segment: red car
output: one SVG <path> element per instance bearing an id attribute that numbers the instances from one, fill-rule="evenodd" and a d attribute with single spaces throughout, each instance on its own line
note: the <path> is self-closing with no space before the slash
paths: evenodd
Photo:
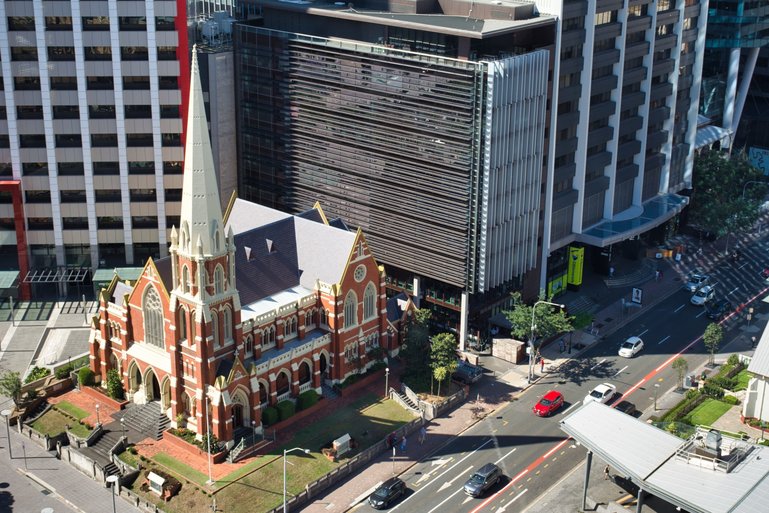
<path id="1" fill-rule="evenodd" d="M 533 408 L 533 412 L 538 416 L 543 417 L 549 416 L 561 407 L 564 402 L 564 397 L 559 391 L 551 390 L 544 395 L 535 405 Z"/>

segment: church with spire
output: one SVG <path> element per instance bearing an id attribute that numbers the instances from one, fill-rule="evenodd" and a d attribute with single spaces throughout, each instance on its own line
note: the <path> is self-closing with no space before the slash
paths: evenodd
<path id="1" fill-rule="evenodd" d="M 99 293 L 99 313 L 93 318 L 89 365 L 104 385 L 110 370 L 118 371 L 128 401 L 139 404 L 156 402 L 172 426 L 193 430 L 200 439 L 209 429 L 220 440 L 231 445 L 241 431 L 263 430 L 263 411 L 284 401 L 296 402 L 299 395 L 312 389 L 322 397 L 324 386 L 336 384 L 399 351 L 401 334 L 397 316 L 387 310 L 384 268 L 376 262 L 361 231 L 350 230 L 341 219 L 328 220 L 319 206 L 295 216 L 232 197 L 224 214 L 221 209 L 196 55 L 193 51 L 180 226 L 171 229 L 169 256 L 158 260 L 149 259 L 135 283 L 115 279 Z"/>

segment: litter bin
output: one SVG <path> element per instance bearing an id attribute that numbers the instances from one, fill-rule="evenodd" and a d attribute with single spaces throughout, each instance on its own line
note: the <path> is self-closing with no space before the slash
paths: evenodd
<path id="1" fill-rule="evenodd" d="M 690 388 L 692 387 L 695 380 L 694 375 L 686 375 L 684 381 L 684 387 L 686 388 Z"/>

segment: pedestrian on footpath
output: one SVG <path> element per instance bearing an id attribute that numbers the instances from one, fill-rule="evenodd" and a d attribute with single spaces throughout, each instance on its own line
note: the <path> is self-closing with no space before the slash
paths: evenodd
<path id="1" fill-rule="evenodd" d="M 543 357 L 540 357 L 540 358 L 541 373 L 545 373 L 544 372 L 545 361 Z"/>
<path id="2" fill-rule="evenodd" d="M 565 348 L 564 340 L 561 338 L 559 341 L 559 353 L 563 353 Z"/>
<path id="3" fill-rule="evenodd" d="M 610 279 L 613 278 L 615 272 L 615 268 L 612 266 L 610 266 L 609 269 L 609 277 Z"/>
<path id="4" fill-rule="evenodd" d="M 610 478 L 610 469 L 609 465 L 606 465 L 604 469 L 604 478 L 605 480 L 609 480 Z"/>
<path id="5" fill-rule="evenodd" d="M 407 442 L 406 436 L 404 435 L 401 441 L 400 448 L 401 452 L 405 452 L 406 448 Z"/>
<path id="6" fill-rule="evenodd" d="M 659 281 L 661 277 L 661 272 L 660 270 L 656 270 L 655 273 L 655 281 Z"/>
<path id="7" fill-rule="evenodd" d="M 419 439 L 420 445 L 424 444 L 426 437 L 427 432 L 424 426 L 423 425 L 420 429 L 419 434 Z"/>
<path id="8" fill-rule="evenodd" d="M 755 349 L 757 345 L 757 338 L 756 336 L 752 336 L 751 339 L 751 344 L 753 349 Z"/>

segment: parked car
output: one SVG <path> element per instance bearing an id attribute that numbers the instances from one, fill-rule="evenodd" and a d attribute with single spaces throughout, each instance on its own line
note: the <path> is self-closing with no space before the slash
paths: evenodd
<path id="1" fill-rule="evenodd" d="M 564 396 L 559 392 L 554 390 L 550 390 L 533 406 L 533 411 L 537 416 L 544 417 L 549 416 L 561 407 L 564 403 Z"/>
<path id="2" fill-rule="evenodd" d="M 461 360 L 460 360 L 456 369 L 452 374 L 452 379 L 465 384 L 469 384 L 477 382 L 483 376 L 483 369 L 480 367 Z"/>
<path id="3" fill-rule="evenodd" d="M 720 300 L 712 301 L 706 305 L 706 313 L 707 317 L 713 320 L 719 320 L 726 316 L 731 310 L 732 306 L 730 302 L 724 298 Z"/>
<path id="4" fill-rule="evenodd" d="M 620 357 L 630 358 L 634 356 L 643 349 L 644 345 L 642 339 L 635 336 L 631 336 L 623 342 L 620 348 L 618 353 Z"/>
<path id="5" fill-rule="evenodd" d="M 693 305 L 698 306 L 704 306 L 708 302 L 714 299 L 715 295 L 715 288 L 711 285 L 706 285 L 695 292 L 692 296 L 690 301 Z"/>
<path id="6" fill-rule="evenodd" d="M 689 277 L 687 282 L 685 286 L 686 290 L 691 293 L 695 293 L 699 289 L 706 285 L 710 283 L 710 276 L 706 274 L 698 272 L 693 272 Z"/>
<path id="7" fill-rule="evenodd" d="M 498 466 L 492 463 L 487 463 L 474 473 L 471 476 L 464 485 L 464 489 L 465 493 L 473 497 L 479 497 L 500 480 L 502 476 L 502 472 Z"/>
<path id="8" fill-rule="evenodd" d="M 616 406 L 615 404 L 615 409 L 623 413 L 633 416 L 635 416 L 636 412 L 637 412 L 636 408 L 634 404 L 628 401 L 620 401 Z"/>
<path id="9" fill-rule="evenodd" d="M 381 484 L 369 497 L 368 502 L 375 509 L 380 509 L 389 508 L 393 502 L 404 495 L 407 489 L 405 483 L 400 479 L 396 477 L 393 477 Z"/>
<path id="10" fill-rule="evenodd" d="M 583 404 L 590 402 L 598 402 L 606 404 L 610 403 L 616 392 L 616 386 L 609 383 L 602 383 L 591 390 L 589 394 L 584 398 Z"/>

